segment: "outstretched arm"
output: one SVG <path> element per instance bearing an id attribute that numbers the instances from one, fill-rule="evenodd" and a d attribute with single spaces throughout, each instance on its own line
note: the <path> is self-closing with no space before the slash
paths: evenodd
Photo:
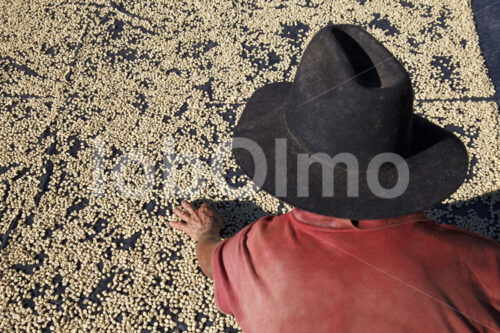
<path id="1" fill-rule="evenodd" d="M 195 209 L 189 201 L 183 200 L 181 204 L 185 211 L 177 207 L 173 209 L 174 214 L 178 216 L 183 221 L 171 221 L 170 225 L 174 228 L 184 232 L 190 236 L 193 240 L 197 242 L 197 254 L 200 266 L 205 275 L 213 280 L 212 263 L 212 257 L 217 244 L 222 240 L 219 234 L 223 226 L 223 221 L 220 215 L 206 203 L 203 203 L 199 209 Z"/>

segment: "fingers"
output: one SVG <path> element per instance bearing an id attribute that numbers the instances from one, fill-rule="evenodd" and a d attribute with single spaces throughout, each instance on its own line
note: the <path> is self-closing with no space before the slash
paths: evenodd
<path id="1" fill-rule="evenodd" d="M 204 209 L 202 210 L 215 213 L 217 213 L 212 207 L 209 203 L 206 202 L 201 205 L 200 209 Z"/>
<path id="2" fill-rule="evenodd" d="M 202 204 L 199 210 L 196 210 L 191 203 L 186 200 L 181 200 L 181 206 L 187 211 L 184 211 L 178 207 L 173 207 L 173 213 L 179 217 L 179 218 L 185 222 L 197 222 L 200 216 L 200 212 L 203 215 L 212 216 L 221 219 L 220 215 L 212 208 L 210 204 L 206 202 Z"/>
<path id="3" fill-rule="evenodd" d="M 176 221 L 171 221 L 170 224 L 172 227 L 176 229 L 181 231 L 186 232 L 186 224 L 182 222 Z"/>
<path id="4" fill-rule="evenodd" d="M 174 207 L 173 209 L 173 213 L 178 216 L 181 220 L 186 221 L 186 222 L 190 220 L 190 215 L 187 213 L 183 211 L 177 207 Z"/>
<path id="5" fill-rule="evenodd" d="M 208 204 L 206 203 L 204 203 L 200 206 L 200 210 L 205 211 L 210 210 L 210 208 Z"/>
<path id="6" fill-rule="evenodd" d="M 203 208 L 204 212 L 209 214 L 206 214 L 212 216 L 219 218 L 220 216 L 218 212 L 214 209 L 213 209 L 211 205 L 207 203 L 205 203 L 199 208 Z"/>
<path id="7" fill-rule="evenodd" d="M 196 213 L 196 212 L 194 208 L 187 200 L 182 200 L 181 203 L 182 207 L 191 215 L 195 215 Z"/>

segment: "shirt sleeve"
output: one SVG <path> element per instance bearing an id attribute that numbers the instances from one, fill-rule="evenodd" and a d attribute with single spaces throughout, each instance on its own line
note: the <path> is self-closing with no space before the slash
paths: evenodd
<path id="1" fill-rule="evenodd" d="M 223 250 L 226 243 L 232 239 L 226 239 L 218 244 L 213 254 L 212 262 L 212 266 L 214 283 L 214 292 L 215 300 L 216 304 L 220 311 L 226 314 L 232 314 L 231 305 L 228 300 L 228 296 L 226 294 L 230 289 L 230 282 L 228 277 L 227 272 L 224 267 L 224 259 Z"/>
<path id="2" fill-rule="evenodd" d="M 218 244 L 214 251 L 212 259 L 212 265 L 214 284 L 214 295 L 216 304 L 220 311 L 226 314 L 233 314 L 237 305 L 237 294 L 235 286 L 231 281 L 238 281 L 243 277 L 245 270 L 243 266 L 244 264 L 240 257 L 242 247 L 246 248 L 246 244 L 245 240 L 248 234 L 255 222 L 243 229 L 231 238 L 226 239 Z"/>

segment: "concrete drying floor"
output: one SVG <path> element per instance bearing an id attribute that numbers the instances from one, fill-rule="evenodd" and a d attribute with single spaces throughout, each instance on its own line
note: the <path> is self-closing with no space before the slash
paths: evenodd
<path id="1" fill-rule="evenodd" d="M 229 138 L 247 99 L 258 87 L 271 82 L 292 80 L 303 49 L 313 34 L 328 22 L 360 24 L 383 42 L 409 70 L 415 87 L 415 112 L 456 133 L 466 144 L 471 161 L 467 180 L 451 198 L 427 212 L 431 217 L 499 240 L 500 127 L 494 87 L 489 77 L 479 45 L 472 10 L 468 1 L 350 0 L 320 3 L 310 0 L 293 3 L 276 1 L 168 1 L 163 3 L 128 1 L 0 1 L 0 331 L 52 330 L 139 331 L 239 332 L 233 317 L 219 314 L 213 301 L 212 283 L 203 276 L 197 266 L 194 243 L 167 226 L 172 207 L 182 199 L 212 199 L 228 223 L 223 235 L 228 236 L 264 214 L 283 212 L 290 208 L 260 191 L 255 191 L 237 168 L 230 154 L 215 154 Z M 206 181 L 196 190 L 188 180 L 196 172 L 201 171 Z M 185 157 L 165 178 L 163 161 L 178 162 Z M 219 186 L 222 176 L 233 184 L 233 188 Z M 190 157 L 199 157 L 193 170 Z"/>

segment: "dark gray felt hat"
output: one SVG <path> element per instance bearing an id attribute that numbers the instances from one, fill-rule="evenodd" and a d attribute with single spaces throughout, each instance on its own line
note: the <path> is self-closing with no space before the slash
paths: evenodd
<path id="1" fill-rule="evenodd" d="M 359 27 L 351 25 L 334 25 L 323 28 L 315 35 L 303 54 L 293 83 L 273 83 L 258 89 L 250 98 L 237 125 L 234 136 L 252 139 L 264 151 L 265 161 L 256 161 L 248 150 L 233 145 L 233 154 L 244 172 L 252 178 L 256 169 L 266 164 L 267 172 L 260 187 L 265 191 L 294 206 L 317 214 L 353 219 L 376 219 L 400 216 L 421 211 L 440 202 L 454 192 L 464 180 L 468 167 L 468 156 L 463 143 L 450 132 L 413 113 L 413 92 L 408 73 L 389 51 L 371 35 Z M 376 192 L 370 184 L 370 161 L 385 153 L 397 154 L 406 165 L 409 176 L 402 192 L 394 197 L 384 195 L 384 190 Z M 376 179 L 381 189 L 390 189 L 400 185 L 401 170 L 396 163 L 381 163 L 377 169 Z M 298 156 L 313 156 L 306 176 L 298 181 Z M 326 157 L 344 156 L 356 157 L 357 169 Z M 286 154 L 277 152 L 276 139 L 286 139 Z M 332 172 L 331 189 L 324 189 L 324 177 L 328 177 L 328 172 Z M 305 196 L 303 186 L 308 186 Z"/>

